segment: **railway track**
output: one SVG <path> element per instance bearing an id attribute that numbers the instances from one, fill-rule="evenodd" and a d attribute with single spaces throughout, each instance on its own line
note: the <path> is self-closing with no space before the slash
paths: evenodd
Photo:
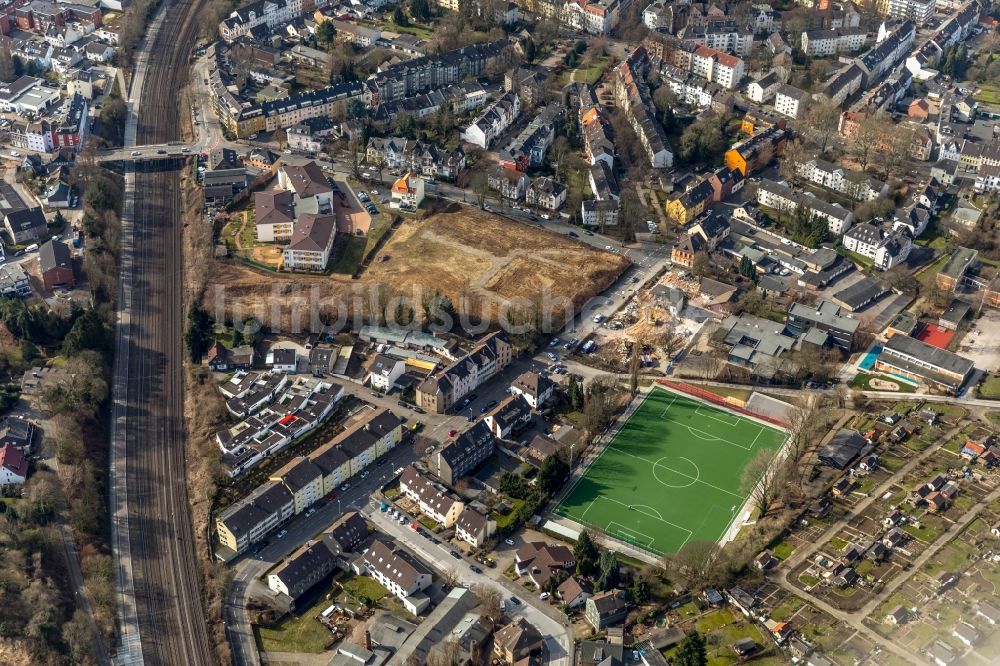
<path id="1" fill-rule="evenodd" d="M 135 195 L 128 240 L 123 243 L 123 303 L 119 321 L 127 322 L 119 336 L 120 381 L 116 381 L 116 408 L 122 411 L 121 425 L 116 427 L 123 459 L 124 479 L 116 479 L 116 491 L 124 494 L 128 526 L 120 532 L 122 564 L 130 584 L 123 590 L 126 626 L 131 614 L 141 639 L 141 658 L 137 649 L 118 660 L 155 666 L 215 664 L 199 590 L 199 577 L 185 478 L 183 406 L 183 268 L 181 243 L 182 213 L 179 170 L 134 173 Z M 181 101 L 178 92 L 187 80 L 200 0 L 177 0 L 165 8 L 162 23 L 149 48 L 134 141 L 141 144 L 166 142 L 180 138 Z"/>

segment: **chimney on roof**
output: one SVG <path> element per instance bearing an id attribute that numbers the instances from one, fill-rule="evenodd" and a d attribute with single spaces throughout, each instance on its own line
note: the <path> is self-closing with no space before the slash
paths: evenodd
<path id="1" fill-rule="evenodd" d="M 372 652 L 372 643 L 370 631 L 366 630 L 365 633 L 365 649 Z"/>

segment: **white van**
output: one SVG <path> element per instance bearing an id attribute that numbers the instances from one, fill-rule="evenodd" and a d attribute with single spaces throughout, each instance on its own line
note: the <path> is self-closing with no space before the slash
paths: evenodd
<path id="1" fill-rule="evenodd" d="M 36 243 L 37 244 L 32 244 L 28 246 L 25 248 L 25 252 L 33 252 L 38 250 L 40 246 Z"/>

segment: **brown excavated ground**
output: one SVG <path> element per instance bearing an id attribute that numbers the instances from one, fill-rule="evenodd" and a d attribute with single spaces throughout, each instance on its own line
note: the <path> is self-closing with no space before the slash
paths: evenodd
<path id="1" fill-rule="evenodd" d="M 630 263 L 627 259 L 533 225 L 524 224 L 474 208 L 453 206 L 449 211 L 407 221 L 398 228 L 358 280 L 338 275 L 315 277 L 266 274 L 233 261 L 214 262 L 204 303 L 215 316 L 219 302 L 225 305 L 227 318 L 235 314 L 243 319 L 252 316 L 288 331 L 295 320 L 305 327 L 308 307 L 318 299 L 320 313 L 328 322 L 352 301 L 364 304 L 363 310 L 388 301 L 387 294 L 428 298 L 436 292 L 451 299 L 459 307 L 475 317 L 494 316 L 503 303 L 512 298 L 531 303 L 571 301 L 577 309 L 587 299 L 606 290 Z M 218 297 L 220 287 L 224 289 L 224 299 Z"/>

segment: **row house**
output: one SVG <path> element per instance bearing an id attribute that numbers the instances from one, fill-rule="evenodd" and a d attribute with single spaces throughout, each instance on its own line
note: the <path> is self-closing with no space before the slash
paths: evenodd
<path id="1" fill-rule="evenodd" d="M 487 176 L 487 184 L 490 189 L 499 193 L 502 198 L 512 202 L 525 198 L 529 187 L 529 178 L 522 172 L 515 169 L 495 164 L 490 170 Z"/>
<path id="2" fill-rule="evenodd" d="M 807 215 L 808 219 L 821 218 L 827 225 L 830 232 L 836 235 L 842 235 L 851 227 L 854 217 L 852 212 L 838 205 L 821 200 L 810 192 L 799 192 L 783 184 L 765 179 L 758 185 L 757 202 L 775 210 Z"/>
<path id="3" fill-rule="evenodd" d="M 513 356 L 513 348 L 507 335 L 500 330 L 489 335 L 471 352 L 423 381 L 416 389 L 416 405 L 434 413 L 444 413 L 463 397 L 505 368 L 511 363 Z"/>
<path id="4" fill-rule="evenodd" d="M 485 415 L 484 421 L 490 429 L 495 437 L 502 439 L 510 439 L 532 423 L 531 406 L 524 397 L 517 395 L 511 395 L 503 400 Z"/>
<path id="5" fill-rule="evenodd" d="M 565 118 L 566 110 L 561 104 L 550 104 L 539 113 L 500 151 L 499 162 L 502 166 L 516 169 L 522 171 L 542 165 L 546 154 Z"/>
<path id="6" fill-rule="evenodd" d="M 708 21 L 704 26 L 688 26 L 683 32 L 682 38 L 684 42 L 691 44 L 703 44 L 711 48 L 730 53 L 742 57 L 749 57 L 753 51 L 754 35 L 752 31 L 739 25 L 734 20 L 720 18 Z"/>
<path id="7" fill-rule="evenodd" d="M 744 178 L 761 169 L 782 153 L 787 139 L 787 135 L 782 124 L 772 125 L 753 135 L 747 139 L 738 143 L 725 153 L 724 159 L 727 167 L 734 170 L 738 170 Z"/>
<path id="8" fill-rule="evenodd" d="M 707 82 L 703 79 L 682 69 L 665 64 L 661 69 L 662 82 L 670 88 L 680 102 L 698 109 L 705 109 L 713 106 L 713 101 L 719 93 L 725 92 L 718 84 Z"/>
<path id="9" fill-rule="evenodd" d="M 376 540 L 365 552 L 363 558 L 365 568 L 374 579 L 402 602 L 407 611 L 416 616 L 421 614 L 430 604 L 430 599 L 424 592 L 432 583 L 432 572 L 416 558 L 402 550 L 394 550 L 381 541 Z"/>
<path id="10" fill-rule="evenodd" d="M 453 486 L 458 480 L 472 472 L 494 453 L 496 445 L 495 438 L 491 430 L 484 421 L 480 420 L 467 430 L 446 443 L 436 456 L 436 475 L 445 483 Z"/>
<path id="11" fill-rule="evenodd" d="M 475 548 L 480 548 L 496 533 L 496 521 L 469 506 L 466 506 L 455 523 L 455 533 L 458 538 L 470 544 Z"/>
<path id="12" fill-rule="evenodd" d="M 566 0 L 561 11 L 564 22 L 571 28 L 595 35 L 606 35 L 618 24 L 620 15 L 621 5 L 620 0 Z"/>
<path id="13" fill-rule="evenodd" d="M 884 13 L 892 18 L 909 20 L 913 22 L 918 26 L 923 26 L 933 17 L 936 5 L 936 0 L 883 0 L 880 4 L 884 4 Z"/>
<path id="14" fill-rule="evenodd" d="M 263 26 L 270 31 L 293 20 L 303 13 L 303 0 L 258 0 L 233 11 L 230 15 L 219 24 L 219 33 L 225 42 L 231 43 L 241 37 L 247 36 L 256 28 Z"/>
<path id="15" fill-rule="evenodd" d="M 601 200 L 588 199 L 581 202 L 581 222 L 584 226 L 603 228 L 616 225 L 620 207 L 619 201 L 615 199 Z"/>
<path id="16" fill-rule="evenodd" d="M 864 173 L 850 170 L 818 158 L 814 158 L 807 161 L 799 162 L 796 166 L 797 175 L 810 182 L 846 196 L 860 202 L 868 201 L 887 196 L 888 192 L 888 184 L 871 177 Z"/>
<path id="17" fill-rule="evenodd" d="M 463 47 L 442 53 L 419 57 L 392 65 L 373 75 L 365 83 L 365 100 L 371 108 L 435 89 L 441 89 L 461 82 L 466 79 L 480 77 L 489 64 L 505 70 L 510 61 L 509 40 L 502 39 L 493 42 Z"/>
<path id="18" fill-rule="evenodd" d="M 864 77 L 863 71 L 854 64 L 850 64 L 843 67 L 831 76 L 820 88 L 820 94 L 824 95 L 835 104 L 840 106 L 850 97 L 860 90 Z"/>
<path id="19" fill-rule="evenodd" d="M 644 80 L 645 70 L 648 65 L 647 53 L 643 47 L 639 47 L 615 70 L 616 76 L 615 95 L 618 106 L 624 110 L 626 117 L 635 131 L 653 168 L 669 168 L 674 161 L 665 132 L 656 117 L 655 108 Z"/>
<path id="20" fill-rule="evenodd" d="M 487 150 L 493 142 L 515 121 L 520 114 L 520 100 L 515 92 L 506 93 L 477 116 L 468 127 L 464 129 L 461 135 L 462 140 Z"/>
<path id="21" fill-rule="evenodd" d="M 874 47 L 864 54 L 855 58 L 851 62 L 861 68 L 865 75 L 865 85 L 870 88 L 882 81 L 886 74 L 903 62 L 911 49 L 916 37 L 916 26 L 911 20 L 905 20 L 900 23 L 891 25 L 887 22 L 883 22 L 880 26 Z"/>
<path id="22" fill-rule="evenodd" d="M 881 225 L 870 222 L 855 226 L 843 235 L 842 243 L 847 250 L 868 258 L 872 260 L 877 268 L 885 271 L 905 261 L 909 255 L 913 245 L 911 237 L 906 231 L 894 229 L 887 230 Z"/>
<path id="23" fill-rule="evenodd" d="M 852 53 L 859 50 L 864 46 L 867 36 L 867 31 L 859 28 L 840 28 L 828 30 L 811 30 L 803 31 L 801 37 L 801 49 L 810 57 L 825 57 L 845 53 Z"/>
<path id="24" fill-rule="evenodd" d="M 565 202 L 567 197 L 567 189 L 565 185 L 547 177 L 540 177 L 533 180 L 527 189 L 526 198 L 528 205 L 553 211 L 559 210 Z"/>
<path id="25" fill-rule="evenodd" d="M 219 514 L 215 524 L 217 539 L 220 545 L 229 551 L 219 557 L 228 560 L 247 551 L 255 544 L 261 541 L 272 531 L 295 515 L 293 496 L 283 484 L 272 482 L 268 482 L 256 489 L 246 498 L 232 505 Z"/>
<path id="26" fill-rule="evenodd" d="M 466 157 L 463 149 L 459 147 L 451 151 L 437 147 L 433 144 L 397 137 L 371 138 L 366 149 L 366 160 L 369 165 L 379 165 L 385 168 L 402 170 L 430 177 L 454 180 L 466 167 Z"/>
<path id="27" fill-rule="evenodd" d="M 484 105 L 490 100 L 490 95 L 482 85 L 475 81 L 470 81 L 440 89 L 434 89 L 422 94 L 378 105 L 371 114 L 372 122 L 387 127 L 396 120 L 399 113 L 404 112 L 418 120 L 427 118 L 450 104 L 452 113 L 459 115 L 463 115 Z M 523 100 L 525 96 L 525 89 L 521 88 L 518 94 Z"/>
<path id="28" fill-rule="evenodd" d="M 466 506 L 462 501 L 451 496 L 446 489 L 435 483 L 430 477 L 423 475 L 412 466 L 408 466 L 403 472 L 400 478 L 400 490 L 404 495 L 417 504 L 421 513 L 447 528 L 453 527 Z"/>
<path id="29" fill-rule="evenodd" d="M 611 137 L 611 126 L 604 118 L 597 107 L 593 107 L 581 116 L 581 131 L 583 138 L 585 152 L 590 164 L 593 165 L 602 160 L 609 168 L 614 166 L 615 145 Z"/>

